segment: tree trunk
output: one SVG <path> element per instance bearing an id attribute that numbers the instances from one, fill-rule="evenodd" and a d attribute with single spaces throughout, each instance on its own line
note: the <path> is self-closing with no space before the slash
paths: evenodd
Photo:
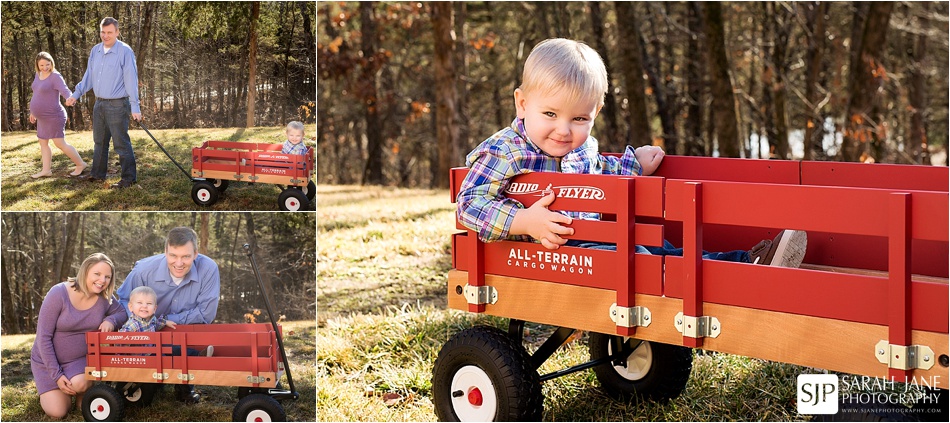
<path id="1" fill-rule="evenodd" d="M 199 237 L 199 245 L 198 252 L 201 254 L 208 255 L 208 241 L 209 223 L 210 213 L 199 213 L 199 220 L 200 224 L 198 225 L 199 229 L 198 233 Z"/>
<path id="2" fill-rule="evenodd" d="M 265 254 L 264 250 L 258 247 L 258 240 L 256 234 L 256 227 L 254 217 L 254 213 L 244 212 L 246 224 L 245 226 L 251 251 L 254 252 L 256 262 L 257 262 L 262 284 L 265 291 L 261 295 L 269 299 L 270 303 L 274 305 L 274 287 L 270 275 L 265 269 L 266 261 L 264 256 Z M 276 321 L 278 316 L 273 316 Z"/>
<path id="3" fill-rule="evenodd" d="M 687 46 L 687 94 L 689 103 L 687 107 L 687 114 L 684 122 L 685 126 L 685 145 L 681 153 L 688 156 L 702 156 L 706 155 L 704 138 L 702 133 L 703 109 L 705 102 L 703 95 L 704 84 L 703 77 L 706 67 L 705 52 L 702 47 L 703 21 L 701 5 L 693 2 L 686 3 L 687 11 L 687 23 L 689 30 L 689 36 Z"/>
<path id="4" fill-rule="evenodd" d="M 816 153 L 820 153 L 820 157 L 824 157 L 823 143 L 825 119 L 821 111 L 826 101 L 818 98 L 819 88 L 819 76 L 824 70 L 823 60 L 825 33 L 825 21 L 830 3 L 813 1 L 805 4 L 806 10 L 806 28 L 807 48 L 805 56 L 805 62 L 807 66 L 805 84 L 805 113 L 804 160 L 812 160 L 816 157 Z"/>
<path id="5" fill-rule="evenodd" d="M 787 51 L 792 17 L 790 16 L 787 8 L 774 3 L 773 8 L 776 29 L 771 61 L 775 65 L 774 82 L 770 88 L 773 94 L 774 108 L 775 138 L 770 140 L 775 147 L 775 154 L 778 159 L 790 159 L 788 137 L 786 105 L 787 101 L 787 93 L 785 73 L 788 68 L 786 64 Z"/>
<path id="6" fill-rule="evenodd" d="M 885 140 L 880 139 L 880 132 L 883 117 L 878 114 L 875 98 L 886 77 L 882 61 L 883 56 L 882 49 L 886 41 L 886 36 L 893 4 L 889 2 L 875 2 L 870 5 L 862 37 L 860 50 L 851 66 L 850 97 L 847 109 L 847 119 L 842 148 L 842 158 L 846 161 L 855 161 L 873 159 L 877 160 L 881 157 L 875 157 L 875 149 L 881 147 L 869 148 L 872 144 L 879 145 Z"/>
<path id="7" fill-rule="evenodd" d="M 705 4 L 706 8 L 704 17 L 707 43 L 707 50 L 709 54 L 710 75 L 712 83 L 712 106 L 714 119 L 710 123 L 715 126 L 719 155 L 723 157 L 739 157 L 739 144 L 738 123 L 734 93 L 729 71 L 729 65 L 725 43 L 721 4 L 717 2 L 710 2 Z"/>
<path id="8" fill-rule="evenodd" d="M 257 94 L 256 86 L 257 68 L 258 33 L 257 29 L 260 13 L 260 1 L 254 1 L 252 4 L 249 33 L 248 65 L 247 102 L 247 115 L 245 123 L 245 127 L 249 128 L 254 126 L 255 122 L 255 113 Z"/>
<path id="9" fill-rule="evenodd" d="M 364 118 L 366 123 L 367 157 L 363 173 L 362 183 L 370 185 L 382 185 L 384 181 L 382 169 L 382 152 L 383 140 L 378 107 L 379 103 L 377 91 L 377 72 L 379 65 L 376 58 L 378 37 L 374 8 L 376 2 L 359 2 L 361 30 L 361 47 L 364 59 L 370 61 L 362 68 L 361 82 L 364 86 L 363 97 L 365 104 Z"/>
<path id="10" fill-rule="evenodd" d="M 929 18 L 930 4 L 925 2 L 919 4 L 923 9 L 922 17 L 918 17 L 920 32 L 915 36 L 907 34 L 911 45 L 907 47 L 909 59 L 909 73 L 908 96 L 910 115 L 910 123 L 909 138 L 907 142 L 910 152 L 915 163 L 920 164 L 930 165 L 927 132 L 927 121 L 923 118 L 927 108 L 926 75 L 924 71 L 927 63 L 927 33 L 930 26 Z"/>
<path id="11" fill-rule="evenodd" d="M 154 11 L 159 2 L 142 2 L 142 21 L 140 32 L 140 37 L 135 48 L 137 71 L 140 81 L 151 81 L 150 72 L 151 67 L 147 66 L 150 51 L 149 46 L 149 40 L 151 36 L 152 28 L 152 19 Z M 141 99 L 142 111 L 146 112 L 146 107 L 151 100 L 151 96 L 152 92 L 147 89 L 143 89 Z M 150 106 L 147 110 L 151 110 Z"/>
<path id="12" fill-rule="evenodd" d="M 629 115 L 627 143 L 636 147 L 652 144 L 652 137 L 648 111 L 646 103 L 646 89 L 643 77 L 643 53 L 640 47 L 637 19 L 634 2 L 614 2 L 618 21 L 624 24 L 618 25 L 620 52 L 620 65 L 625 79 L 627 97 L 629 106 Z"/>
<path id="13" fill-rule="evenodd" d="M 608 79 L 608 90 L 604 99 L 604 105 L 600 113 L 605 123 L 601 136 L 596 138 L 600 139 L 601 151 L 622 151 L 624 143 L 619 139 L 619 131 L 617 119 L 617 109 L 616 102 L 613 92 L 613 83 Z M 592 28 L 594 44 L 596 49 L 600 53 L 606 69 L 612 69 L 610 64 L 607 46 L 605 38 L 603 20 L 599 2 L 595 1 L 590 1 L 588 5 L 590 9 L 590 20 Z"/>
<path id="14" fill-rule="evenodd" d="M 453 7 L 451 3 L 445 2 L 433 2 L 432 7 L 432 19 L 435 42 L 434 74 L 436 87 L 436 140 L 438 152 L 438 166 L 431 182 L 432 187 L 444 188 L 448 187 L 448 172 L 453 163 L 459 156 L 457 145 L 459 130 L 457 79 L 455 64 L 455 42 L 453 38 Z"/>
<path id="15" fill-rule="evenodd" d="M 659 145 L 665 149 L 666 140 L 676 140 L 675 128 L 674 105 L 670 99 L 670 95 L 663 72 L 663 48 L 655 31 L 656 25 L 663 25 L 660 21 L 665 18 L 650 14 L 655 18 L 651 26 L 654 30 L 653 55 L 649 54 L 644 37 L 638 28 L 634 30 L 639 34 L 635 41 L 639 43 L 644 59 L 644 66 L 657 106 L 657 114 L 660 119 L 662 134 Z"/>
<path id="16" fill-rule="evenodd" d="M 71 276 L 72 270 L 71 266 L 73 261 L 75 248 L 77 243 L 77 233 L 79 229 L 80 220 L 82 213 L 67 213 L 67 220 L 64 229 L 65 240 L 62 249 L 62 256 L 60 259 L 57 276 L 55 280 L 62 281 Z"/>

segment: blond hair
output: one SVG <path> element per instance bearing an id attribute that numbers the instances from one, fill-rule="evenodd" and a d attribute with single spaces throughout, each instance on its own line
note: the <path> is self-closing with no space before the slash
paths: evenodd
<path id="1" fill-rule="evenodd" d="M 100 253 L 93 253 L 83 261 L 75 278 L 68 278 L 68 282 L 72 283 L 72 288 L 76 291 L 88 296 L 89 292 L 86 283 L 87 275 L 92 267 L 100 263 L 104 262 L 108 264 L 112 273 L 112 279 L 107 287 L 98 295 L 104 298 L 111 304 L 116 289 L 115 276 L 115 268 L 114 264 L 110 258 L 104 254 Z"/>
<path id="2" fill-rule="evenodd" d="M 129 300 L 131 303 L 132 298 L 143 295 L 148 296 L 154 301 L 157 301 L 157 294 L 155 290 L 148 286 L 143 285 L 135 288 L 130 292 L 129 296 Z"/>
<path id="3" fill-rule="evenodd" d="M 600 55 L 589 46 L 581 42 L 560 38 L 556 38 L 543 41 L 534 47 L 526 60 L 522 76 L 521 90 L 527 94 L 537 92 L 543 96 L 566 90 L 571 101 L 579 101 L 583 100 L 596 101 L 603 106 L 605 95 L 608 89 L 608 80 L 606 68 Z"/>
<path id="4" fill-rule="evenodd" d="M 39 60 L 45 60 L 50 62 L 51 66 L 51 72 L 57 72 L 55 62 L 50 53 L 44 51 L 37 54 L 34 61 L 34 67 L 37 74 L 40 70 L 38 64 Z"/>

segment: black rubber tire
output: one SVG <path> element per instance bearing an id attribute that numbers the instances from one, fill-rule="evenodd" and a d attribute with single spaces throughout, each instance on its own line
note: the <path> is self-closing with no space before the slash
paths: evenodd
<path id="1" fill-rule="evenodd" d="M 261 417 L 263 421 L 282 422 L 288 421 L 283 407 L 277 400 L 267 395 L 254 393 L 247 396 L 239 400 L 233 411 L 232 420 L 238 422 L 255 421 L 254 417 Z"/>
<path id="2" fill-rule="evenodd" d="M 453 336 L 442 348 L 434 364 L 432 385 L 436 416 L 442 421 L 461 421 L 453 401 L 453 380 L 462 369 L 472 369 L 486 376 L 490 380 L 493 391 L 481 395 L 492 395 L 496 403 L 496 410 L 492 421 L 541 421 L 543 410 L 543 396 L 538 372 L 532 367 L 530 357 L 522 346 L 510 338 L 507 333 L 493 327 L 477 326 L 462 331 Z M 455 397 L 465 395 L 461 390 L 457 390 Z"/>
<path id="3" fill-rule="evenodd" d="M 100 422 L 105 421 L 111 422 L 122 421 L 124 417 L 126 404 L 124 397 L 109 384 L 105 383 L 96 384 L 84 394 L 82 405 L 82 412 L 83 416 L 86 421 Z"/>
<path id="4" fill-rule="evenodd" d="M 230 180 L 222 179 L 208 179 L 208 181 L 212 183 L 219 193 L 221 193 L 225 192 L 229 185 Z"/>
<path id="5" fill-rule="evenodd" d="M 636 355 L 648 362 L 648 369 L 641 375 L 631 377 L 623 375 L 611 363 L 594 367 L 595 374 L 605 392 L 613 398 L 622 401 L 628 401 L 641 398 L 662 402 L 678 397 L 686 387 L 692 368 L 692 350 L 686 347 L 643 341 L 631 355 Z M 623 337 L 590 332 L 589 348 L 592 361 L 611 356 L 610 340 L 615 337 L 623 339 Z M 635 339 L 628 339 L 627 343 L 634 343 Z"/>
<path id="6" fill-rule="evenodd" d="M 217 200 L 219 196 L 219 191 L 212 182 L 205 180 L 201 181 L 195 181 L 191 192 L 191 196 L 196 205 L 207 207 L 213 205 Z"/>
<path id="7" fill-rule="evenodd" d="M 302 187 L 297 186 L 293 187 L 302 191 L 306 196 L 308 200 L 312 202 L 315 198 L 316 193 L 316 189 L 314 181 L 310 180 L 307 185 L 308 186 Z"/>
<path id="8" fill-rule="evenodd" d="M 130 383 L 118 382 L 116 388 L 117 392 L 124 396 L 127 406 L 133 406 L 142 407 L 150 405 L 160 387 L 158 384 L 146 383 Z"/>
<path id="9" fill-rule="evenodd" d="M 288 187 L 281 192 L 278 199 L 278 204 L 281 211 L 297 211 L 307 209 L 309 206 L 309 201 L 303 192 L 295 187 Z"/>
<path id="10" fill-rule="evenodd" d="M 929 403 L 925 403 L 918 401 L 912 408 L 916 416 L 922 421 L 929 421 L 946 422 L 950 416 L 950 400 L 947 398 L 950 397 L 950 393 L 947 389 L 933 388 L 927 388 L 923 392 L 932 398 L 936 398 L 936 401 Z"/>

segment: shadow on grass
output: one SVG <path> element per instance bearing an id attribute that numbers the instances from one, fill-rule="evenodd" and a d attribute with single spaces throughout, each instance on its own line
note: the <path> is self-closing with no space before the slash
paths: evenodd
<path id="1" fill-rule="evenodd" d="M 422 212 L 393 217 L 387 216 L 379 216 L 372 218 L 356 219 L 347 221 L 345 220 L 330 220 L 325 223 L 319 224 L 318 231 L 330 232 L 338 230 L 344 230 L 367 226 L 370 222 L 391 223 L 395 224 L 411 222 L 416 220 L 428 218 L 437 214 L 449 211 L 453 211 L 455 207 L 443 207 L 439 208 L 433 208 Z"/>

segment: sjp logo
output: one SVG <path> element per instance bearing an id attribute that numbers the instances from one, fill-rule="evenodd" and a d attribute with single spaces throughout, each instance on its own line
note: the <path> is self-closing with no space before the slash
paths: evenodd
<path id="1" fill-rule="evenodd" d="M 839 389 L 838 376 L 834 374 L 800 374 L 797 379 L 797 407 L 799 414 L 835 414 L 838 412 L 839 398 Z"/>

